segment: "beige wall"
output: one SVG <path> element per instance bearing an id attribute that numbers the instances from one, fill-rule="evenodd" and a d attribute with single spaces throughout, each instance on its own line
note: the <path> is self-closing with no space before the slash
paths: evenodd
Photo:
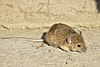
<path id="1" fill-rule="evenodd" d="M 2 27 L 13 28 L 17 27 L 17 28 L 34 27 L 49 26 L 53 24 L 58 22 L 58 23 L 60 22 L 65 23 L 69 25 L 75 26 L 75 25 L 92 26 L 90 25 L 95 26 L 99 26 L 100 28 L 100 14 L 97 13 L 96 4 L 94 0 L 0 0 L 0 28 Z"/>

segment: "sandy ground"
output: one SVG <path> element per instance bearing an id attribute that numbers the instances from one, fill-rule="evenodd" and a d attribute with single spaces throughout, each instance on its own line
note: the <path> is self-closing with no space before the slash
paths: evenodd
<path id="1" fill-rule="evenodd" d="M 100 67 L 100 30 L 82 30 L 84 39 L 87 47 L 87 52 L 85 53 L 69 52 L 70 53 L 61 50 L 57 48 L 54 48 L 45 44 L 44 45 L 43 47 L 37 48 L 37 47 L 42 45 L 44 43 L 42 42 L 33 42 L 31 41 L 32 39 L 15 38 L 7 39 L 1 39 L 3 37 L 15 37 L 13 36 L 26 37 L 36 39 L 40 39 L 41 36 L 43 32 L 47 30 L 46 28 L 45 30 L 36 28 L 37 29 L 29 29 L 31 30 L 26 29 L 22 30 L 18 30 L 18 29 L 10 31 L 8 30 L 0 30 L 0 63 L 0 67 Z"/>
<path id="2" fill-rule="evenodd" d="M 98 15 L 97 11 L 97 7 L 99 6 L 99 0 L 56 0 L 0 0 L 0 67 L 100 67 L 100 11 Z M 40 39 L 41 36 L 43 32 L 48 30 L 49 26 L 50 26 L 55 23 L 59 23 L 59 22 L 67 24 L 77 29 L 82 30 L 84 39 L 87 47 L 87 51 L 86 53 L 68 52 L 63 51 L 57 48 L 54 48 L 45 44 L 42 42 L 36 42 L 30 41 L 36 39 Z M 33 39 L 18 38 L 2 39 L 2 37 L 22 37 L 31 38 Z M 39 46 L 43 45 L 45 45 L 44 46 L 40 48 L 36 48 Z M 98 1 L 97 3 L 94 1 Z"/>

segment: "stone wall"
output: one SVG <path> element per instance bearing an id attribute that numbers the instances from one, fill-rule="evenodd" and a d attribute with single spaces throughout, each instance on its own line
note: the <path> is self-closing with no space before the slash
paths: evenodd
<path id="1" fill-rule="evenodd" d="M 67 24 L 72 26 L 76 26 L 78 25 L 90 27 L 92 26 L 93 27 L 100 27 L 100 19 L 99 8 L 98 8 L 100 5 L 98 7 L 98 0 L 0 0 L 0 28 L 8 28 L 6 29 L 11 28 L 32 28 L 37 27 L 50 26 L 55 23 L 59 23 L 59 22 Z"/>

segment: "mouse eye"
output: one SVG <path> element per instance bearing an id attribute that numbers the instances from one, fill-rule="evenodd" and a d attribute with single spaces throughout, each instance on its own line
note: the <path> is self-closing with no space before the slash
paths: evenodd
<path id="1" fill-rule="evenodd" d="M 77 47 L 82 47 L 79 45 L 77 45 Z"/>

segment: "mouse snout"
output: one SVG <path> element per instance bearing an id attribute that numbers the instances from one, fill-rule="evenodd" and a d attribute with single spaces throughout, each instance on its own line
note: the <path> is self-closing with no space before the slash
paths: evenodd
<path id="1" fill-rule="evenodd" d="M 85 53 L 87 48 L 85 47 L 81 49 L 82 50 L 80 51 Z"/>

